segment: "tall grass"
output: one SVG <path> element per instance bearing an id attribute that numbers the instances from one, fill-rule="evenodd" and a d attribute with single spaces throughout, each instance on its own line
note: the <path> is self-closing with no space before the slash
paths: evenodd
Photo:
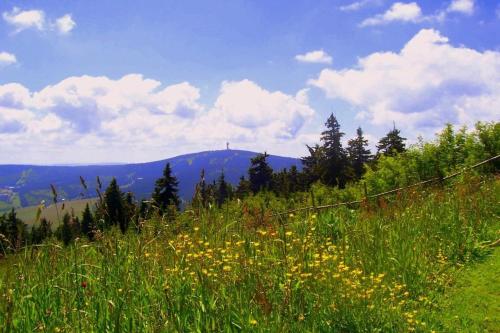
<path id="1" fill-rule="evenodd" d="M 361 207 L 343 207 L 334 210 L 271 218 L 271 209 L 280 209 L 287 204 L 279 199 L 253 198 L 244 203 L 234 202 L 220 210 L 210 209 L 201 212 L 187 211 L 170 223 L 159 218 L 146 222 L 142 232 L 123 235 L 117 230 L 106 233 L 93 244 L 78 240 L 66 249 L 53 240 L 38 247 L 30 248 L 3 264 L 0 273 L 0 329 L 4 331 L 96 331 L 156 332 L 161 331 L 279 331 L 388 332 L 445 330 L 432 312 L 438 311 L 435 300 L 461 267 L 485 252 L 480 242 L 498 238 L 499 184 L 497 180 L 473 178 L 453 186 L 421 189 L 383 201 L 367 202 Z"/>

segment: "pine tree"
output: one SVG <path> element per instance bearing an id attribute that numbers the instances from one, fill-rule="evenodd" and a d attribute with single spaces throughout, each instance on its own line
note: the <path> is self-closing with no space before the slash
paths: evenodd
<path id="1" fill-rule="evenodd" d="M 82 220 L 81 227 L 83 236 L 84 234 L 91 242 L 94 238 L 94 236 L 95 228 L 94 219 L 90 210 L 88 203 L 87 203 L 85 208 L 82 214 Z"/>
<path id="2" fill-rule="evenodd" d="M 238 184 L 236 190 L 235 194 L 237 198 L 242 199 L 248 195 L 249 195 L 251 191 L 250 182 L 247 180 L 246 180 L 244 176 L 241 176 Z"/>
<path id="3" fill-rule="evenodd" d="M 115 178 L 113 178 L 107 188 L 104 195 L 104 200 L 106 212 L 105 217 L 105 222 L 107 226 L 119 225 L 123 232 L 126 232 L 123 228 L 125 225 L 125 215 L 123 197 L 119 187 Z"/>
<path id="4" fill-rule="evenodd" d="M 313 147 L 306 145 L 309 152 L 309 156 L 302 157 L 301 160 L 303 167 L 303 172 L 305 180 L 307 186 L 322 178 L 323 174 L 323 167 L 325 158 L 324 153 L 324 149 L 317 144 Z"/>
<path id="5" fill-rule="evenodd" d="M 349 140 L 347 150 L 348 158 L 356 179 L 360 179 L 364 172 L 364 164 L 370 161 L 371 156 L 371 152 L 368 148 L 368 140 L 364 139 L 362 128 L 358 126 L 356 138 Z"/>
<path id="6" fill-rule="evenodd" d="M 225 180 L 224 170 L 223 172 L 222 170 L 221 174 L 218 179 L 217 184 L 217 194 L 216 199 L 218 207 L 221 207 L 225 201 L 229 198 L 229 190 L 230 184 L 228 184 Z"/>
<path id="7" fill-rule="evenodd" d="M 251 190 L 256 193 L 262 190 L 270 189 L 272 180 L 273 170 L 268 164 L 266 159 L 269 155 L 265 152 L 264 154 L 259 154 L 255 157 L 251 159 L 251 165 L 248 172 L 249 176 Z"/>
<path id="8" fill-rule="evenodd" d="M 153 194 L 153 198 L 156 203 L 162 212 L 165 212 L 168 207 L 171 206 L 175 207 L 178 211 L 180 202 L 178 195 L 178 183 L 177 178 L 173 176 L 171 168 L 168 162 L 163 172 L 163 177 L 159 178 L 156 182 L 155 187 Z"/>
<path id="9" fill-rule="evenodd" d="M 327 185 L 336 186 L 343 188 L 347 179 L 347 168 L 348 166 L 347 155 L 342 145 L 341 140 L 344 135 L 344 133 L 340 131 L 340 126 L 337 120 L 332 113 L 325 124 L 327 129 L 321 133 L 321 141 L 323 142 L 324 160 L 324 164 L 322 178 L 321 180 Z"/>
<path id="10" fill-rule="evenodd" d="M 61 238 L 63 242 L 66 246 L 70 244 L 70 243 L 73 239 L 73 235 L 71 223 L 71 218 L 70 214 L 66 212 L 63 217 L 63 221 L 61 229 Z"/>
<path id="11" fill-rule="evenodd" d="M 382 138 L 377 146 L 377 154 L 378 156 L 382 155 L 393 156 L 400 153 L 404 152 L 406 149 L 404 141 L 407 139 L 400 136 L 400 130 L 396 128 L 394 123 L 394 126 L 392 130 L 388 132 L 386 136 Z"/>
<path id="12" fill-rule="evenodd" d="M 41 239 L 43 240 L 48 238 L 52 236 L 52 233 L 51 222 L 47 220 L 47 219 L 43 217 L 40 221 L 39 231 Z"/>
<path id="13" fill-rule="evenodd" d="M 297 167 L 294 165 L 292 166 L 291 166 L 289 174 L 289 191 L 292 193 L 294 193 L 300 190 L 299 172 L 298 171 Z"/>

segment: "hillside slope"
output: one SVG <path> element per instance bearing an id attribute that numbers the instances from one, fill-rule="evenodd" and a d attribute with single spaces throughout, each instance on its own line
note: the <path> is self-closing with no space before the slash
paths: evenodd
<path id="1" fill-rule="evenodd" d="M 217 178 L 223 169 L 229 183 L 237 184 L 239 177 L 246 174 L 250 163 L 250 158 L 254 157 L 257 153 L 249 151 L 237 150 L 221 150 L 217 151 L 209 151 L 183 155 L 159 161 L 135 164 L 113 165 L 65 166 L 2 165 L 0 165 L 0 211 L 13 207 L 24 207 L 37 204 L 42 200 L 51 200 L 50 184 L 55 184 L 60 197 L 70 200 L 85 197 L 95 197 L 96 177 L 99 176 L 105 187 L 114 176 L 124 191 L 131 191 L 139 198 L 148 197 L 153 189 L 155 180 L 161 176 L 163 168 L 167 162 L 171 163 L 175 175 L 179 181 L 180 196 L 187 201 L 192 197 L 195 185 L 199 180 L 201 169 L 205 169 L 207 182 L 211 182 Z M 275 171 L 295 165 L 300 168 L 301 164 L 299 159 L 271 155 L 268 160 Z M 84 178 L 88 185 L 88 192 L 83 191 L 80 181 L 80 175 Z"/>

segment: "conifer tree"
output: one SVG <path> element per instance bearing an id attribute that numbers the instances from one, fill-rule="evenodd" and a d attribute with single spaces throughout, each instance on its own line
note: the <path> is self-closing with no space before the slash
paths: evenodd
<path id="1" fill-rule="evenodd" d="M 325 158 L 324 153 L 324 149 L 317 144 L 313 147 L 306 145 L 309 152 L 309 156 L 302 157 L 301 160 L 303 167 L 303 172 L 305 180 L 307 186 L 322 178 L 323 172 L 323 167 Z"/>
<path id="2" fill-rule="evenodd" d="M 223 172 L 222 170 L 221 174 L 218 179 L 217 184 L 217 192 L 216 199 L 218 207 L 221 207 L 225 201 L 229 198 L 229 188 L 230 184 L 228 184 L 225 180 L 224 170 Z"/>
<path id="3" fill-rule="evenodd" d="M 348 152 L 348 158 L 356 179 L 360 179 L 364 172 L 364 164 L 368 162 L 371 157 L 371 153 L 368 148 L 368 140 L 365 139 L 361 127 L 358 127 L 357 131 L 357 135 L 355 138 L 348 141 L 347 154 Z"/>
<path id="4" fill-rule="evenodd" d="M 153 194 L 153 198 L 156 203 L 162 212 L 165 212 L 168 207 L 171 206 L 175 207 L 178 211 L 180 202 L 178 195 L 178 182 L 176 177 L 172 173 L 170 163 L 167 163 L 165 168 L 163 172 L 163 176 L 156 181 L 155 188 Z"/>
<path id="5" fill-rule="evenodd" d="M 396 128 L 394 123 L 394 126 L 392 130 L 388 132 L 386 136 L 381 139 L 380 140 L 377 146 L 377 154 L 378 156 L 382 155 L 393 156 L 400 153 L 405 151 L 406 149 L 404 141 L 407 140 L 400 135 L 400 130 Z"/>
<path id="6" fill-rule="evenodd" d="M 259 154 L 255 157 L 251 159 L 251 165 L 248 172 L 249 176 L 251 190 L 255 193 L 266 189 L 270 189 L 271 185 L 273 172 L 272 168 L 268 165 L 267 160 L 268 155 L 266 152 L 263 154 Z"/>
<path id="7" fill-rule="evenodd" d="M 119 225 L 123 232 L 126 232 L 123 228 L 125 225 L 125 214 L 123 198 L 122 194 L 115 178 L 113 178 L 107 188 L 104 194 L 104 199 L 105 207 L 106 211 L 104 219 L 107 226 Z"/>
<path id="8" fill-rule="evenodd" d="M 61 239 L 66 246 L 70 244 L 70 243 L 73 239 L 73 235 L 71 223 L 71 218 L 70 213 L 66 212 L 63 217 L 63 219 L 61 229 Z"/>
<path id="9" fill-rule="evenodd" d="M 336 186 L 343 188 L 347 179 L 347 170 L 348 164 L 346 151 L 342 146 L 341 140 L 344 135 L 344 133 L 340 131 L 340 126 L 336 118 L 332 113 L 325 123 L 327 129 L 321 133 L 321 141 L 323 142 L 324 160 L 322 169 L 323 172 L 321 180 L 327 185 Z"/>
<path id="10" fill-rule="evenodd" d="M 239 182 L 236 189 L 235 194 L 237 198 L 242 199 L 248 195 L 249 195 L 251 191 L 250 182 L 247 180 L 246 180 L 244 176 L 241 176 L 239 180 Z"/>
<path id="11" fill-rule="evenodd" d="M 290 169 L 289 176 L 289 191 L 292 193 L 294 193 L 300 190 L 300 188 L 299 173 L 297 167 L 294 165 L 292 165 Z"/>
<path id="12" fill-rule="evenodd" d="M 48 221 L 44 216 L 40 221 L 39 231 L 41 239 L 43 240 L 48 238 L 52 236 L 52 230 L 51 223 L 52 222 Z"/>
<path id="13" fill-rule="evenodd" d="M 90 210 L 89 204 L 87 203 L 85 208 L 82 214 L 82 220 L 81 227 L 83 236 L 84 235 L 91 241 L 93 240 L 95 228 L 94 219 Z"/>

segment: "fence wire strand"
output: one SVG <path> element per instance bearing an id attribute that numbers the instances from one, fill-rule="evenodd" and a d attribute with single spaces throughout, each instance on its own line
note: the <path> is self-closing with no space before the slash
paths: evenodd
<path id="1" fill-rule="evenodd" d="M 419 186 L 435 182 L 442 182 L 449 179 L 453 178 L 459 175 L 500 158 L 500 154 L 477 163 L 471 166 L 465 168 L 452 174 L 442 178 L 438 177 L 433 178 L 406 186 L 400 187 L 387 191 L 375 194 L 365 196 L 363 199 L 351 201 L 332 204 L 316 206 L 310 206 L 298 208 L 281 212 L 276 213 L 271 215 L 271 217 L 275 217 L 287 214 L 290 214 L 302 211 L 313 210 L 318 210 L 330 208 L 335 208 L 341 206 L 356 204 L 362 203 L 368 199 L 372 199 L 395 193 Z"/>

